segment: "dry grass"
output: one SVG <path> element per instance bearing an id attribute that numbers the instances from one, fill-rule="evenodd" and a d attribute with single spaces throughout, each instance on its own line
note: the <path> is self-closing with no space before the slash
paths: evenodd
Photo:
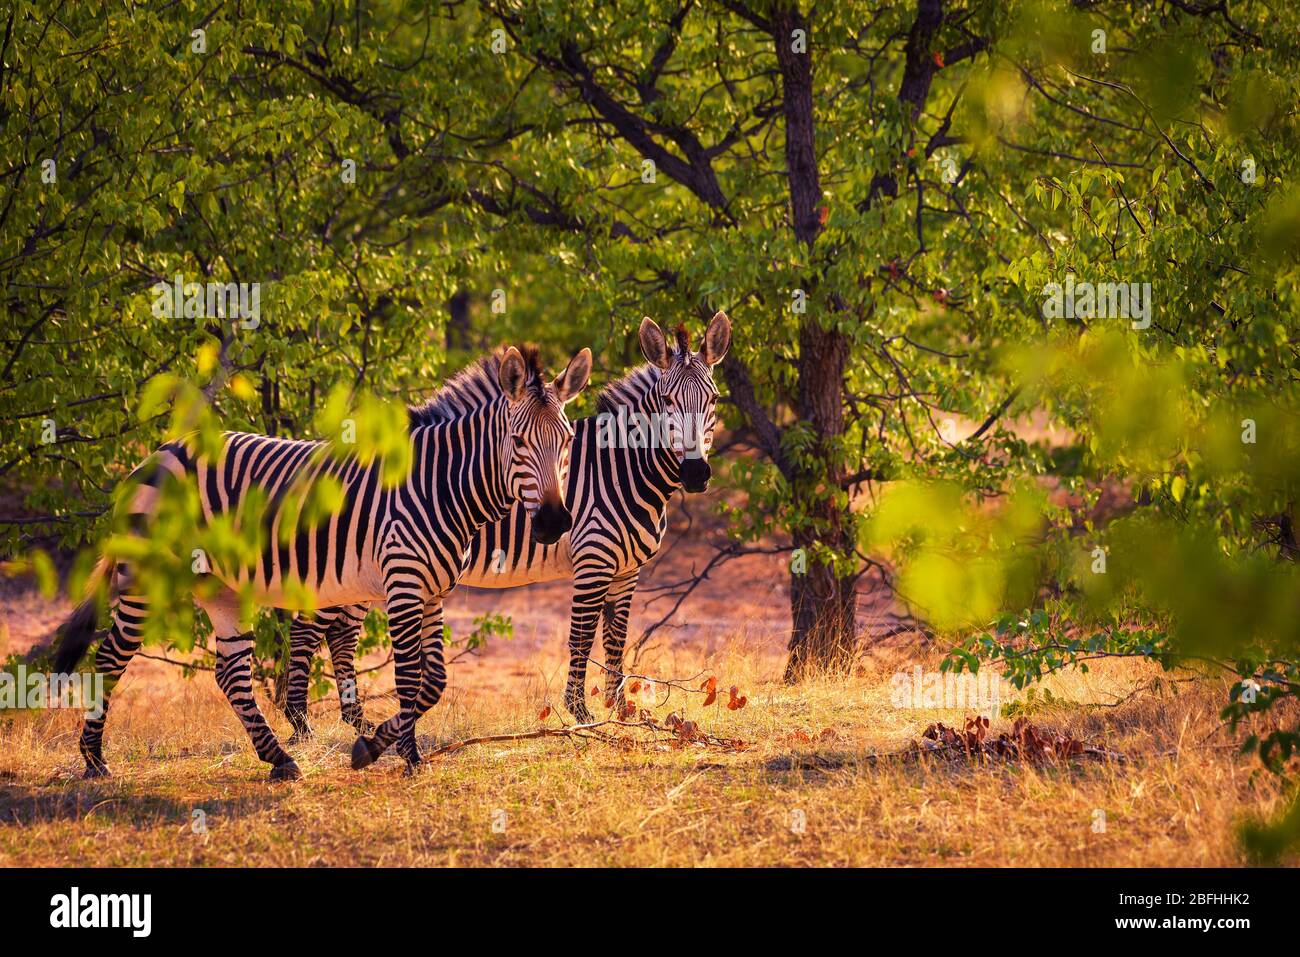
<path id="1" fill-rule="evenodd" d="M 12 714 L 0 720 L 0 865 L 778 865 L 1211 866 L 1244 864 L 1232 827 L 1245 816 L 1273 811 L 1281 800 L 1276 783 L 1235 750 L 1216 717 L 1224 686 L 1210 679 L 1143 690 L 1117 707 L 1096 707 L 1149 684 L 1154 674 L 1133 663 L 1056 677 L 1050 687 L 1067 702 L 1035 713 L 1037 723 L 1125 753 L 1126 763 L 1083 762 L 1060 766 L 978 766 L 937 758 L 909 762 L 871 758 L 906 747 L 932 720 L 960 723 L 961 712 L 898 710 L 890 705 L 889 675 L 915 661 L 898 651 L 851 679 L 784 687 L 778 654 L 734 640 L 711 653 L 683 649 L 648 664 L 659 675 L 689 675 L 704 669 L 749 694 L 744 710 L 702 709 L 698 695 L 687 704 L 688 715 L 713 732 L 753 742 L 746 752 L 632 749 L 554 739 L 476 746 L 432 761 L 412 779 L 393 756 L 360 773 L 346 767 L 353 734 L 338 722 L 333 701 L 314 706 L 317 738 L 295 752 L 306 777 L 292 785 L 273 785 L 209 674 L 187 682 L 157 664 L 132 669 L 114 701 L 105 747 L 115 778 L 82 783 L 75 743 L 79 720 L 73 713 Z M 450 693 L 420 727 L 423 749 L 472 735 L 533 729 L 545 701 L 558 704 L 562 646 L 557 637 L 522 657 L 493 656 L 454 668 Z M 791 743 L 795 731 L 815 736 L 828 727 L 836 736 L 813 744 Z M 370 716 L 386 717 L 392 702 L 371 700 Z M 1105 811 L 1105 833 L 1092 829 L 1096 809 Z M 796 810 L 807 820 L 802 835 L 790 827 Z M 492 830 L 496 811 L 505 811 L 504 833 Z M 206 833 L 194 833 L 195 811 L 206 818 Z M 684 701 L 676 692 L 661 716 Z"/>

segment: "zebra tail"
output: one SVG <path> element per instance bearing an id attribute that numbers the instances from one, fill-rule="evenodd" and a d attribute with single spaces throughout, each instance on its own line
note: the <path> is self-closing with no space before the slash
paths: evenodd
<path id="1" fill-rule="evenodd" d="M 53 667 L 55 673 L 64 674 L 72 672 L 84 656 L 96 634 L 98 604 L 96 593 L 100 582 L 108 576 L 111 568 L 110 559 L 106 556 L 100 559 L 87 583 L 86 596 L 69 618 L 59 629 Z"/>

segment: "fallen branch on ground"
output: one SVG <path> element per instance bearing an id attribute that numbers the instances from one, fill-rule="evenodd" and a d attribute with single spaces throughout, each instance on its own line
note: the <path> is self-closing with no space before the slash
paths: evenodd
<path id="1" fill-rule="evenodd" d="M 504 734 L 477 736 L 448 744 L 424 753 L 426 758 L 453 753 L 472 745 L 552 738 L 592 740 L 627 749 L 638 747 L 653 746 L 675 749 L 691 746 L 710 748 L 725 752 L 737 752 L 747 750 L 752 745 L 739 739 L 724 738 L 702 731 L 695 722 L 683 720 L 678 714 L 670 714 L 662 725 L 647 711 L 643 710 L 638 721 L 626 721 L 612 719 L 556 728 L 539 728 L 532 731 Z M 650 736 L 640 738 L 607 731 L 603 728 L 624 729 L 636 732 L 648 731 Z M 549 715 L 549 707 L 542 712 L 542 721 Z"/>

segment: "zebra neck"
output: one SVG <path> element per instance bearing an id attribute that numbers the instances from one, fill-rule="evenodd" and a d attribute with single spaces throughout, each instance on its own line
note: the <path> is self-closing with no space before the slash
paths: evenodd
<path id="1" fill-rule="evenodd" d="M 660 493 L 664 506 L 681 487 L 680 474 L 680 461 L 671 446 L 665 446 L 659 443 L 653 443 L 651 447 L 633 450 L 642 475 L 653 478 L 650 486 Z"/>
<path id="2" fill-rule="evenodd" d="M 640 490 L 641 494 L 651 493 L 658 498 L 661 510 L 681 486 L 680 477 L 680 463 L 673 449 L 655 441 L 638 447 L 612 448 L 604 453 L 625 460 L 644 483 Z M 599 421 L 601 414 L 629 420 L 635 415 L 653 416 L 663 411 L 653 399 L 651 392 L 647 391 L 638 395 L 624 395 L 626 401 L 610 405 L 596 415 L 578 420 L 575 424 L 575 430 L 592 429 L 599 440 L 601 432 Z M 584 445 L 581 432 L 576 433 L 575 444 Z M 649 379 L 651 386 L 655 380 Z M 599 446 L 598 441 L 592 444 Z"/>
<path id="3" fill-rule="evenodd" d="M 479 526 L 498 521 L 508 514 L 513 503 L 504 462 L 509 419 L 503 403 L 494 403 L 454 420 L 412 428 L 413 452 L 413 475 L 419 476 L 420 492 L 436 501 L 456 501 L 459 505 L 460 516 L 472 533 Z"/>

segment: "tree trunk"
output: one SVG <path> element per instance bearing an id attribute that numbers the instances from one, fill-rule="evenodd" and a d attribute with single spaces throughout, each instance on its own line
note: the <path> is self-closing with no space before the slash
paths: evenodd
<path id="1" fill-rule="evenodd" d="M 851 667 L 856 651 L 855 619 L 856 607 L 856 592 L 853 580 L 838 577 L 831 565 L 809 565 L 806 575 L 791 575 L 791 597 L 792 631 L 789 647 L 789 657 L 784 677 L 788 684 L 814 673 L 845 673 Z"/>
<path id="2" fill-rule="evenodd" d="M 792 466 L 791 485 L 797 504 L 812 523 L 794 532 L 794 547 L 808 549 L 818 541 L 839 553 L 852 552 L 851 518 L 835 500 L 843 477 L 838 439 L 843 433 L 843 385 L 850 343 L 844 334 L 822 325 L 829 303 L 822 297 L 820 312 L 813 306 L 800 327 L 797 387 L 798 416 L 811 425 L 818 440 L 811 466 Z M 795 8 L 777 9 L 772 16 L 773 36 L 782 77 L 786 172 L 789 183 L 792 228 L 798 240 L 812 250 L 823 227 L 822 200 L 815 142 L 811 48 L 808 23 Z M 790 656 L 784 678 L 794 682 L 812 671 L 845 671 L 852 662 L 856 643 L 855 628 L 856 595 L 854 578 L 840 578 L 833 566 L 816 563 L 808 553 L 802 574 L 792 563 Z M 802 29 L 803 52 L 796 51 L 795 36 Z M 807 293 L 817 279 L 808 276 L 803 287 Z"/>
<path id="3" fill-rule="evenodd" d="M 445 344 L 447 349 L 468 351 L 472 347 L 470 321 L 470 296 L 468 291 L 462 289 L 453 294 L 448 301 L 449 318 L 445 328 Z"/>
<path id="4" fill-rule="evenodd" d="M 801 511 L 812 519 L 810 525 L 793 533 L 794 547 L 808 549 L 817 541 L 841 554 L 853 552 L 852 516 L 835 500 L 843 477 L 837 441 L 844 431 L 843 407 L 841 391 L 850 342 L 839 332 L 824 330 L 816 319 L 809 319 L 801 329 L 798 386 L 799 416 L 812 425 L 819 444 L 812 468 L 797 468 L 792 486 Z M 833 566 L 814 562 L 810 555 L 802 575 L 792 564 L 791 599 L 792 628 L 785 680 L 791 683 L 814 671 L 846 672 L 852 664 L 856 645 L 856 583 L 854 577 L 840 577 Z"/>

